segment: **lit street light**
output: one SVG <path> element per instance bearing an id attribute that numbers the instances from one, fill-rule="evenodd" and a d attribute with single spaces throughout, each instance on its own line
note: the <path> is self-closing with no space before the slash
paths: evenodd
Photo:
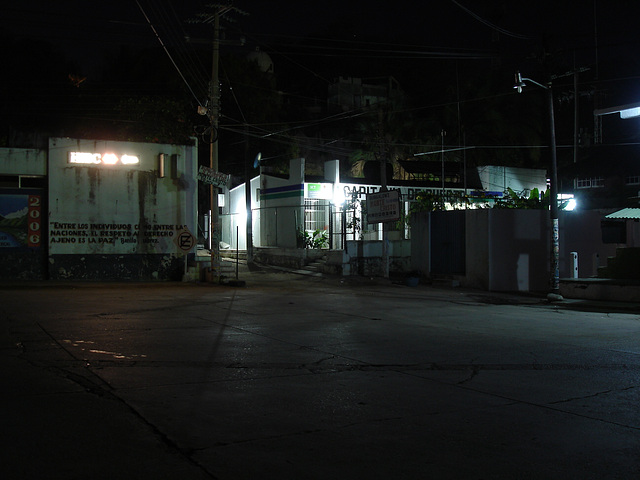
<path id="1" fill-rule="evenodd" d="M 519 71 L 515 75 L 515 83 L 514 88 L 518 93 L 522 93 L 522 89 L 526 86 L 526 82 L 532 83 L 546 90 L 547 92 L 549 115 L 550 137 L 551 168 L 550 183 L 550 211 L 552 244 L 551 267 L 551 288 L 547 298 L 550 300 L 563 300 L 559 292 L 559 236 L 558 213 L 558 189 L 557 166 L 556 149 L 555 126 L 552 89 L 550 81 L 546 86 L 529 78 L 522 77 Z"/>

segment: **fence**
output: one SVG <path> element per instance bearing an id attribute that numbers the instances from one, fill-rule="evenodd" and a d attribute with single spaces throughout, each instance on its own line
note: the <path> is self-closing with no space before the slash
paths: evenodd
<path id="1" fill-rule="evenodd" d="M 304 205 L 290 206 L 264 207 L 252 210 L 252 242 L 255 247 L 270 247 L 299 248 L 305 246 L 300 244 L 300 235 L 305 231 L 309 237 L 318 232 L 326 232 L 328 249 L 345 249 L 346 241 L 357 240 L 374 241 L 383 239 L 383 224 L 368 224 L 366 220 L 366 201 L 355 201 L 347 202 L 342 206 L 334 205 L 327 200 L 317 199 L 305 199 Z M 241 213 L 220 214 L 219 237 L 223 248 L 246 250 L 246 214 Z M 390 239 L 397 240 L 410 238 L 410 228 L 401 221 L 396 225 L 387 224 Z M 202 231 L 204 238 L 209 235 L 206 226 Z M 405 212 L 408 208 L 408 202 L 403 202 Z M 204 223 L 208 222 L 205 216 Z M 208 246 L 208 237 L 205 242 Z"/>
<path id="2" fill-rule="evenodd" d="M 343 249 L 346 240 L 352 240 L 359 239 L 361 221 L 355 209 L 342 209 L 322 200 L 306 200 L 304 207 L 296 206 L 265 207 L 252 210 L 252 229 L 253 245 L 257 247 L 283 247 L 294 248 L 304 246 L 299 243 L 300 236 L 304 231 L 311 237 L 317 232 L 326 232 L 327 242 L 326 247 L 333 249 Z M 220 214 L 220 240 L 223 248 L 238 248 L 242 250 L 246 250 L 246 215 L 240 213 Z"/>

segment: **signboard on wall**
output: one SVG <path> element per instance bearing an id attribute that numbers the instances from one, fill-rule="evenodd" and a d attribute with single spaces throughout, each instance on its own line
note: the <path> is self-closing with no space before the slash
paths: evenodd
<path id="1" fill-rule="evenodd" d="M 399 191 L 388 191 L 368 195 L 367 196 L 367 219 L 368 223 L 381 223 L 400 220 L 400 212 Z"/>
<path id="2" fill-rule="evenodd" d="M 334 185 L 331 183 L 305 183 L 305 199 L 322 199 L 329 200 L 333 198 L 333 189 Z"/>
<path id="3" fill-rule="evenodd" d="M 193 249 L 196 243 L 196 239 L 192 233 L 186 228 L 181 231 L 177 232 L 174 242 L 179 249 L 183 252 L 186 253 Z"/>
<path id="4" fill-rule="evenodd" d="M 42 195 L 29 193 L 11 193 L 0 195 L 0 249 L 28 247 L 29 248 L 37 248 L 41 246 L 42 230 L 41 218 L 42 210 Z"/>

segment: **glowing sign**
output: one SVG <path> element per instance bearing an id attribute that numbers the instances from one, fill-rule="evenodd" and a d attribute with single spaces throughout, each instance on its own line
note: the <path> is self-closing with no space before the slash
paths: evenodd
<path id="1" fill-rule="evenodd" d="M 96 154 L 80 152 L 69 152 L 69 163 L 76 164 L 97 164 L 101 163 L 101 154 Z"/>
<path id="2" fill-rule="evenodd" d="M 70 164 L 87 165 L 96 165 L 100 164 L 109 165 L 114 165 L 118 163 L 125 165 L 132 165 L 139 164 L 139 159 L 137 156 L 124 154 L 120 156 L 113 153 L 108 153 L 102 154 L 98 153 L 76 152 L 69 152 L 69 157 L 68 161 Z"/>
<path id="3" fill-rule="evenodd" d="M 119 159 L 118 158 L 115 154 L 109 153 L 108 154 L 104 154 L 102 157 L 102 163 L 109 165 L 113 165 L 117 163 Z"/>

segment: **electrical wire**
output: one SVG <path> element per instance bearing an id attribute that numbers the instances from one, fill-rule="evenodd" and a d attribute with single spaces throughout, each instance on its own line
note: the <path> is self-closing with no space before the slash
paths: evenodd
<path id="1" fill-rule="evenodd" d="M 532 37 L 524 35 L 511 32 L 500 27 L 488 21 L 461 4 L 455 0 L 449 0 L 454 4 L 471 16 L 480 22 L 494 30 L 505 35 L 515 38 L 523 40 L 532 40 Z"/>
<path id="2" fill-rule="evenodd" d="M 173 65 L 186 85 L 189 90 L 196 101 L 201 106 L 203 106 L 197 96 L 184 76 L 182 72 L 176 63 L 156 30 L 138 0 L 136 0 L 136 3 L 161 45 Z"/>

